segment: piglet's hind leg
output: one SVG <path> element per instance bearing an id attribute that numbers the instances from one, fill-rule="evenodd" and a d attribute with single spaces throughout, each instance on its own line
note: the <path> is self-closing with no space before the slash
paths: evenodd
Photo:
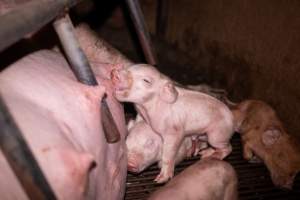
<path id="1" fill-rule="evenodd" d="M 211 147 L 207 149 L 206 149 L 201 152 L 202 158 L 206 158 L 209 157 L 222 160 L 228 155 L 231 153 L 232 149 L 232 147 L 230 143 L 230 139 L 233 133 L 230 129 L 222 128 L 220 128 L 208 133 L 207 132 L 208 139 L 208 143 L 209 143 Z"/>
<path id="2" fill-rule="evenodd" d="M 230 154 L 232 150 L 232 147 L 230 143 L 222 145 L 217 146 L 217 147 L 212 145 L 213 147 L 213 148 L 211 147 L 204 150 L 200 153 L 202 157 L 200 158 L 206 158 L 208 157 L 223 160 L 226 156 Z"/>
<path id="3" fill-rule="evenodd" d="M 232 149 L 232 147 L 230 143 L 229 142 L 230 139 L 228 138 L 229 139 L 222 138 L 223 140 L 220 138 L 215 136 L 215 137 L 212 136 L 208 138 L 208 143 L 209 143 L 211 147 L 208 148 L 200 152 L 202 153 L 200 153 L 203 159 L 204 158 L 210 157 L 222 160 L 228 155 L 231 153 Z"/>

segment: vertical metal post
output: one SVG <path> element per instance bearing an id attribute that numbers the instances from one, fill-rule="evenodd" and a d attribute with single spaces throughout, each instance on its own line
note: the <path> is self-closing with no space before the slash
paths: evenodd
<path id="1" fill-rule="evenodd" d="M 8 162 L 22 186 L 25 191 L 30 199 L 43 199 L 52 200 L 56 199 L 55 195 L 39 166 L 27 144 L 9 112 L 4 102 L 0 95 L 0 146 L 2 151 Z"/>
<path id="2" fill-rule="evenodd" d="M 146 26 L 145 20 L 139 3 L 138 0 L 126 0 L 130 13 L 131 18 L 134 24 L 136 32 L 137 32 L 144 54 L 148 63 L 152 65 L 157 65 L 157 60 L 153 46 L 151 40 L 150 35 Z"/>
<path id="3" fill-rule="evenodd" d="M 74 32 L 74 28 L 72 23 L 68 15 L 66 15 L 57 19 L 53 24 L 56 31 L 62 44 L 64 50 L 70 64 L 72 70 L 79 82 L 88 85 L 93 86 L 98 85 L 97 81 L 93 72 L 89 64 L 88 60 L 80 46 Z M 120 134 L 107 104 L 107 103 L 104 97 L 101 102 L 101 118 L 105 136 L 108 143 L 114 143 L 120 140 Z"/>

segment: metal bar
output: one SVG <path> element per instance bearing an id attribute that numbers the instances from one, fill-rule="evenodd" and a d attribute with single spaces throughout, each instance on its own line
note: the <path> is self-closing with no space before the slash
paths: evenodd
<path id="1" fill-rule="evenodd" d="M 0 17 L 0 25 L 1 29 L 0 34 L 0 52 L 21 39 L 26 35 L 37 31 L 45 25 L 52 20 L 59 14 L 63 12 L 64 10 L 73 6 L 82 0 L 33 0 L 26 3 L 22 4 L 22 6 L 18 6 L 14 9 L 8 13 Z"/>
<path id="2" fill-rule="evenodd" d="M 56 32 L 57 33 L 65 53 L 69 62 L 70 62 L 70 66 L 75 75 L 79 82 L 83 83 L 84 84 L 94 86 L 98 85 L 95 77 L 84 53 L 80 46 L 75 34 L 74 33 L 74 28 L 72 24 L 71 20 L 67 14 L 66 15 L 56 19 L 53 24 Z"/>
<path id="3" fill-rule="evenodd" d="M 153 46 L 151 40 L 150 35 L 146 26 L 146 25 L 142 11 L 139 3 L 138 0 L 126 0 L 127 5 L 129 9 L 131 18 L 133 22 L 140 41 L 144 54 L 148 63 L 152 65 L 157 65 L 157 60 Z"/>
<path id="4" fill-rule="evenodd" d="M 74 32 L 74 28 L 72 23 L 68 15 L 65 15 L 55 21 L 53 25 L 58 35 L 63 47 L 65 54 L 66 54 L 72 70 L 79 82 L 88 85 L 93 86 L 98 85 L 97 81 L 86 56 L 81 48 L 77 39 Z M 120 140 L 120 134 L 104 97 L 101 102 L 101 118 L 105 136 L 108 143 L 112 143 L 116 142 Z"/>
<path id="5" fill-rule="evenodd" d="M 168 23 L 169 5 L 169 0 L 159 0 L 158 2 L 157 0 L 157 5 L 156 30 L 156 34 L 158 37 L 163 39 L 166 35 L 166 32 Z"/>
<path id="6" fill-rule="evenodd" d="M 16 175 L 27 194 L 30 199 L 56 199 L 55 195 L 45 177 L 27 144 L 9 112 L 4 102 L 0 95 L 0 125 L 1 129 L 0 134 L 0 146 L 3 153 L 12 169 Z"/>

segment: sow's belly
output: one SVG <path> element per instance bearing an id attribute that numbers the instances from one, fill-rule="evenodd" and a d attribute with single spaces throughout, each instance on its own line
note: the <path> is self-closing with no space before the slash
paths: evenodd
<path id="1" fill-rule="evenodd" d="M 108 104 L 121 134 L 121 141 L 114 144 L 108 144 L 105 139 L 101 124 L 100 107 L 100 101 L 104 93 L 104 86 L 90 87 L 78 83 L 61 54 L 52 51 L 44 50 L 32 54 L 18 61 L 0 73 L 0 92 L 6 103 L 14 119 L 24 136 L 52 188 L 59 199 L 122 199 L 124 193 L 127 165 L 124 139 L 126 132 L 122 106 L 112 98 L 110 82 L 99 75 L 97 77 L 98 81 L 105 85 Z M 28 199 L 2 153 L 0 151 L 0 192 L 2 200 L 23 199 Z"/>

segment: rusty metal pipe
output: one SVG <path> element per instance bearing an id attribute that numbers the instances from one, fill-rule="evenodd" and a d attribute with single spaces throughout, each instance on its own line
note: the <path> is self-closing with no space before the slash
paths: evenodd
<path id="1" fill-rule="evenodd" d="M 73 6 L 82 0 L 33 0 L 23 4 L 19 6 L 4 15 L 0 17 L 0 25 L 1 29 L 0 34 L 0 52 L 21 39 L 26 35 L 37 31 L 61 13 L 65 11 L 64 10 Z"/>
<path id="2" fill-rule="evenodd" d="M 148 63 L 152 65 L 157 65 L 157 60 L 153 46 L 151 40 L 150 35 L 147 28 L 143 14 L 139 3 L 138 0 L 126 0 L 126 3 L 129 9 L 131 18 L 134 24 L 136 32 L 137 32 L 143 51 L 143 52 Z"/>
<path id="3" fill-rule="evenodd" d="M 72 70 L 79 82 L 88 85 L 93 86 L 98 85 L 97 81 L 86 56 L 81 48 L 79 43 L 74 32 L 74 28 L 69 16 L 67 14 L 59 18 L 53 23 L 53 25 L 58 35 L 65 53 L 66 54 Z M 120 140 L 120 134 L 104 97 L 101 102 L 101 115 L 102 123 L 106 139 L 108 143 L 114 143 Z"/>
<path id="4" fill-rule="evenodd" d="M 56 199 L 55 195 L 34 157 L 34 156 L 27 144 L 9 112 L 9 111 L 0 95 L 0 128 L 1 126 L 0 135 L 0 147 L 9 164 L 16 175 L 20 183 L 30 199 L 44 199 L 51 200 Z"/>

